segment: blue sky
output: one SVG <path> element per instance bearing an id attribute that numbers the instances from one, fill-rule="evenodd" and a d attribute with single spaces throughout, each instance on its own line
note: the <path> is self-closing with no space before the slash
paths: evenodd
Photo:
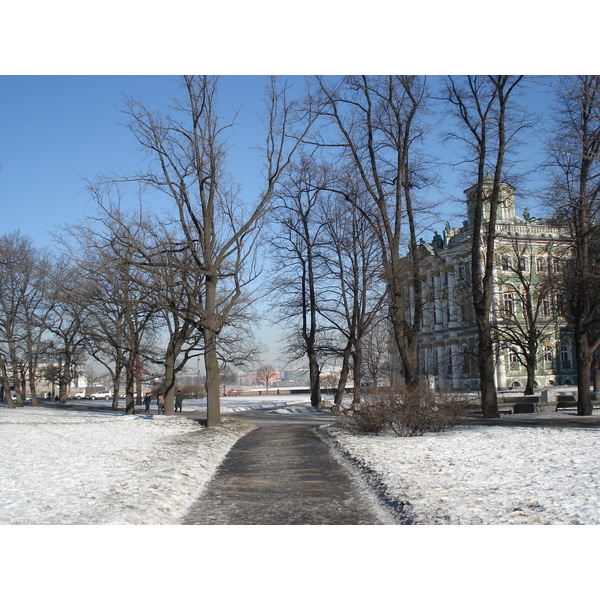
<path id="1" fill-rule="evenodd" d="M 0 234 L 19 229 L 43 246 L 53 242 L 49 232 L 82 219 L 94 210 L 84 189 L 84 178 L 94 178 L 98 173 L 107 171 L 131 173 L 141 166 L 143 158 L 129 132 L 122 124 L 127 118 L 118 110 L 125 105 L 124 94 L 131 95 L 158 109 L 178 92 L 179 80 L 174 76 L 0 76 L 0 200 L 2 211 L 0 219 Z M 233 173 L 252 201 L 258 192 L 256 170 L 258 165 L 255 147 L 262 143 L 261 130 L 255 113 L 261 109 L 262 90 L 267 78 L 256 76 L 226 76 L 221 79 L 220 96 L 225 113 L 241 107 L 238 125 L 231 133 L 231 154 Z M 444 198 L 460 197 L 463 183 L 458 169 L 445 169 L 441 193 Z M 440 157 L 453 158 L 439 142 L 434 148 Z M 454 214 L 460 211 L 460 205 L 447 205 L 445 213 Z M 292 79 L 297 89 L 303 88 L 302 76 Z M 538 93 L 530 95 L 530 102 L 537 101 Z M 524 150 L 526 154 L 536 151 L 533 147 Z"/>
<path id="2" fill-rule="evenodd" d="M 94 211 L 84 188 L 84 178 L 94 178 L 98 173 L 108 171 L 131 173 L 141 166 L 143 159 L 129 131 L 122 125 L 127 119 L 119 110 L 125 106 L 124 93 L 139 98 L 150 106 L 158 108 L 177 94 L 179 83 L 177 76 L 0 76 L 0 202 L 3 210 L 0 219 L 0 234 L 18 229 L 34 238 L 38 245 L 51 243 L 50 231 L 57 227 L 75 222 Z M 233 159 L 237 160 L 236 173 L 242 183 L 252 179 L 252 174 L 244 169 L 251 166 L 254 152 L 251 148 L 260 144 L 256 137 L 260 130 L 254 114 L 259 107 L 265 77 L 224 77 L 221 86 L 224 110 L 229 112 L 242 105 L 238 126 L 232 133 L 238 143 L 232 148 Z"/>

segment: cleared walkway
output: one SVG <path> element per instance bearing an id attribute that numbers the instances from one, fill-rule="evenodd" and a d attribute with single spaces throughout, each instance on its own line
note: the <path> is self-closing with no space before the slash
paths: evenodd
<path id="1" fill-rule="evenodd" d="M 258 426 L 234 445 L 201 495 L 183 520 L 183 524 L 273 525 L 308 524 L 393 524 L 393 519 L 378 503 L 372 491 L 343 463 L 317 434 L 315 428 L 328 418 L 322 415 L 294 417 L 289 415 L 269 415 L 256 411 L 244 414 L 244 418 Z"/>

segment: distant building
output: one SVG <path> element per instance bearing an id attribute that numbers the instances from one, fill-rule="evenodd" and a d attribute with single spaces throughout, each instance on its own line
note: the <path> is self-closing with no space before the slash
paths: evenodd
<path id="1" fill-rule="evenodd" d="M 421 325 L 419 352 L 420 374 L 433 387 L 457 390 L 479 390 L 479 377 L 477 363 L 477 334 L 470 284 L 470 270 L 474 207 L 476 190 L 473 186 L 465 191 L 467 202 L 467 219 L 460 228 L 452 228 L 448 222 L 442 236 L 436 233 L 431 243 L 421 242 L 419 248 L 423 280 L 424 314 Z M 529 276 L 535 291 L 537 282 L 562 269 L 569 239 L 568 232 L 549 220 L 533 219 L 525 208 L 523 219 L 516 216 L 514 188 L 503 182 L 501 205 L 499 209 L 495 250 L 494 302 L 492 318 L 497 327 L 520 327 L 524 322 L 516 267 Z M 538 351 L 535 379 L 538 386 L 576 384 L 572 339 L 566 334 L 560 295 L 548 293 L 541 300 L 537 317 L 545 332 Z M 523 387 L 526 381 L 526 373 L 516 346 L 496 340 L 495 374 L 497 388 L 502 389 Z"/>

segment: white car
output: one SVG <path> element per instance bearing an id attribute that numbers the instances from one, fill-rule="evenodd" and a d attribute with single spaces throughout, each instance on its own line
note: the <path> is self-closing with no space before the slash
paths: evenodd
<path id="1" fill-rule="evenodd" d="M 96 392 L 91 395 L 91 399 L 93 400 L 104 399 L 104 400 L 111 399 L 113 396 L 113 392 L 109 391 L 102 391 L 100 392 Z"/>
<path id="2" fill-rule="evenodd" d="M 24 398 L 24 402 L 30 402 L 32 401 L 32 397 L 30 396 L 28 396 Z M 15 394 L 11 394 L 11 395 L 13 402 L 16 402 L 17 400 L 17 395 Z"/>

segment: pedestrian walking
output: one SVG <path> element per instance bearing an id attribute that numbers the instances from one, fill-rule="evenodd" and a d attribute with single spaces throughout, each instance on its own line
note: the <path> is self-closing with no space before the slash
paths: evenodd
<path id="1" fill-rule="evenodd" d="M 181 390 L 182 389 L 178 389 L 175 398 L 175 411 L 176 413 L 178 409 L 180 413 L 182 410 L 183 394 Z"/>
<path id="2" fill-rule="evenodd" d="M 144 396 L 145 413 L 149 413 L 150 411 L 151 397 L 150 393 L 146 393 L 145 398 Z"/>
<path id="3" fill-rule="evenodd" d="M 157 402 L 158 414 L 164 414 L 164 396 L 162 393 L 158 393 L 157 398 Z"/>

